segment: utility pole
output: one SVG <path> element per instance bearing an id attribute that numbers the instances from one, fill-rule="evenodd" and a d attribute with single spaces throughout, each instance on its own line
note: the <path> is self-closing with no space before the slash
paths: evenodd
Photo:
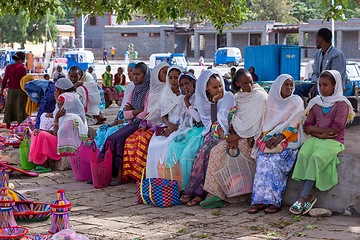
<path id="1" fill-rule="evenodd" d="M 331 19 L 332 31 L 331 29 L 332 33 L 332 41 L 331 42 L 333 47 L 335 47 L 335 39 L 334 24 L 334 20 L 332 17 Z M 334 0 L 332 0 L 332 6 L 334 6 Z"/>
<path id="2" fill-rule="evenodd" d="M 44 53 L 46 53 L 47 49 L 47 40 L 48 26 L 48 13 L 46 16 L 46 29 L 45 33 L 44 46 Z"/>
<path id="3" fill-rule="evenodd" d="M 86 14 L 85 17 L 83 13 L 81 16 L 82 29 L 81 34 L 82 42 L 81 47 L 83 51 L 85 48 L 84 37 L 85 39 L 84 30 L 84 26 L 88 19 L 89 14 Z"/>

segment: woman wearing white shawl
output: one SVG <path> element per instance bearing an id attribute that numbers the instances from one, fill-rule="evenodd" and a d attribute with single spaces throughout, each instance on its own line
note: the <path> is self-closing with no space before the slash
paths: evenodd
<path id="1" fill-rule="evenodd" d="M 174 65 L 168 69 L 166 80 L 166 84 L 160 98 L 160 104 L 161 118 L 164 124 L 162 123 L 163 131 L 156 136 L 158 134 L 153 135 L 149 143 L 147 158 L 146 162 L 146 166 L 148 170 L 147 175 L 153 178 L 158 176 L 157 167 L 161 153 L 167 156 L 167 152 L 169 144 L 173 141 L 177 134 L 177 130 L 180 123 L 180 117 L 183 110 L 183 101 L 184 95 L 181 95 L 179 90 L 178 79 L 180 75 L 184 70 L 181 66 Z"/>
<path id="2" fill-rule="evenodd" d="M 143 168 L 146 166 L 147 158 L 148 147 L 151 139 L 156 129 L 156 127 L 162 123 L 161 119 L 160 110 L 160 96 L 164 89 L 167 75 L 167 70 L 169 66 L 166 62 L 162 62 L 154 67 L 151 73 L 150 78 L 150 85 L 148 106 L 147 115 L 144 119 L 140 124 L 140 128 L 126 139 L 124 151 L 124 165 L 128 166 L 124 171 L 124 177 L 130 177 L 136 180 L 140 180 Z"/>
<path id="3" fill-rule="evenodd" d="M 351 104 L 347 98 L 343 96 L 342 81 L 340 73 L 335 70 L 326 70 L 321 73 L 318 83 L 318 89 L 319 95 L 311 100 L 304 114 L 304 131 L 312 137 L 306 140 L 299 151 L 292 178 L 302 182 L 302 192 L 298 200 L 290 207 L 290 211 L 295 214 L 306 214 L 315 204 L 316 198 L 309 193 L 314 185 L 321 191 L 327 191 L 338 183 L 338 176 L 336 168 L 340 162 L 337 157 L 338 153 L 344 150 L 345 128 L 347 122 L 351 122 L 355 115 Z"/>
<path id="4" fill-rule="evenodd" d="M 179 76 L 179 85 L 184 95 L 183 111 L 180 120 L 179 130 L 177 130 L 178 134 L 169 146 L 166 162 L 173 166 L 174 164 L 174 153 L 179 163 L 182 174 L 182 179 L 180 189 L 184 190 L 188 182 L 195 157 L 197 153 L 202 146 L 204 137 L 201 133 L 206 129 L 201 123 L 200 116 L 196 110 L 195 101 L 195 88 L 196 80 L 195 76 L 190 73 L 184 72 Z"/>
<path id="5" fill-rule="evenodd" d="M 266 107 L 267 92 L 258 84 L 253 84 L 252 76 L 248 70 L 244 69 L 239 69 L 236 73 L 232 82 L 232 88 L 233 92 L 236 92 L 235 98 L 236 104 L 236 112 L 231 120 L 230 134 L 226 136 L 226 141 L 222 141 L 211 150 L 210 157 L 205 179 L 204 190 L 209 193 L 206 199 L 201 204 L 201 206 L 207 206 L 207 208 L 219 207 L 219 201 L 223 200 L 232 203 L 241 201 L 245 199 L 243 196 L 237 197 L 227 198 L 225 194 L 222 190 L 215 177 L 214 173 L 218 171 L 224 167 L 225 161 L 227 154 L 227 149 L 232 148 L 238 148 L 243 156 L 250 160 L 255 161 L 258 148 L 254 140 L 258 138 L 262 132 Z M 255 157 L 251 157 L 253 151 Z M 251 190 L 252 185 L 248 186 Z"/>
<path id="6" fill-rule="evenodd" d="M 66 73 L 63 70 L 62 66 L 60 64 L 56 65 L 56 66 L 53 73 L 52 74 L 52 78 L 55 83 L 58 79 L 62 78 L 65 78 L 66 77 Z"/>
<path id="7" fill-rule="evenodd" d="M 282 74 L 272 84 L 266 104 L 266 110 L 263 129 L 263 135 L 262 140 L 265 141 L 267 148 L 272 149 L 282 141 L 286 139 L 288 143 L 288 147 L 280 153 L 264 153 L 260 150 L 257 156 L 257 166 L 254 180 L 251 207 L 248 213 L 255 213 L 268 206 L 264 211 L 268 213 L 275 213 L 281 209 L 282 195 L 285 189 L 288 176 L 296 160 L 298 149 L 304 141 L 304 135 L 300 123 L 303 112 L 303 100 L 298 96 L 293 94 L 294 90 L 294 82 L 292 77 L 287 74 Z"/>
<path id="8" fill-rule="evenodd" d="M 82 140 L 86 140 L 88 130 L 86 122 L 84 109 L 76 93 L 72 92 L 67 92 L 60 95 L 57 100 L 57 108 L 54 113 L 55 117 L 53 131 L 35 130 L 31 135 L 31 144 L 29 156 L 29 161 L 39 164 L 47 168 L 49 167 L 48 159 L 60 160 L 61 156 L 66 156 L 74 152 L 79 147 Z"/>
<path id="9" fill-rule="evenodd" d="M 195 104 L 199 113 L 201 121 L 204 125 L 205 129 L 202 133 L 204 137 L 204 144 L 198 152 L 192 166 L 190 177 L 180 201 L 187 204 L 187 206 L 193 206 L 200 203 L 205 198 L 206 194 L 203 188 L 204 184 L 206 171 L 209 159 L 211 149 L 224 139 L 229 132 L 229 123 L 236 109 L 235 104 L 235 100 L 233 94 L 229 92 L 225 92 L 225 88 L 223 79 L 220 73 L 213 69 L 209 69 L 202 72 L 196 83 L 195 96 Z"/>

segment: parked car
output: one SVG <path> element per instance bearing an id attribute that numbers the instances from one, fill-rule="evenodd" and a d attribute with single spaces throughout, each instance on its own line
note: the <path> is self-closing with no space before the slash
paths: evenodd
<path id="1" fill-rule="evenodd" d="M 238 66 L 239 64 L 242 60 L 242 56 L 241 51 L 239 48 L 233 47 L 222 47 L 224 48 L 219 48 L 216 52 L 214 58 L 214 64 L 215 68 L 217 65 L 225 64 L 229 67 L 234 66 Z"/>
<path id="2" fill-rule="evenodd" d="M 149 60 L 150 60 L 149 66 L 150 68 L 151 69 L 158 64 L 164 61 L 168 63 L 169 63 L 170 66 L 174 65 L 178 65 L 182 67 L 186 70 L 187 70 L 187 63 L 185 57 L 186 56 L 182 53 L 157 53 L 151 55 Z"/>
<path id="3" fill-rule="evenodd" d="M 347 61 L 346 68 L 346 83 L 344 91 L 344 96 L 354 96 L 355 94 L 355 86 L 356 84 L 359 88 L 360 82 L 360 68 L 357 62 L 351 61 Z M 308 62 L 308 63 L 305 67 L 305 71 L 304 80 L 311 80 L 311 76 L 312 74 L 314 61 L 312 60 Z"/>

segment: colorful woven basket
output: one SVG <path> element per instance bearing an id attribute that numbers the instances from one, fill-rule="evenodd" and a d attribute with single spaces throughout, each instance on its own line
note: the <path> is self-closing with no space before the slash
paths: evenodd
<path id="1" fill-rule="evenodd" d="M 19 239 L 21 240 L 50 240 L 52 237 L 52 235 L 46 234 L 36 234 L 34 235 L 25 236 L 21 238 Z"/>
<path id="2" fill-rule="evenodd" d="M 28 233 L 28 229 L 24 227 L 8 227 L 6 228 L 0 228 L 0 239 L 11 239 L 15 240 L 27 234 Z"/>
<path id="3" fill-rule="evenodd" d="M 14 214 L 16 221 L 23 222 L 28 222 L 43 221 L 49 219 L 50 216 L 52 212 L 49 204 L 41 203 L 36 203 L 30 202 L 32 203 L 16 203 L 16 204 L 13 208 Z"/>

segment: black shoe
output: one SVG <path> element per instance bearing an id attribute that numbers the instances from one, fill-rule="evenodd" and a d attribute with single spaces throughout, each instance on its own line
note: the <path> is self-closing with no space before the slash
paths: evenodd
<path id="1" fill-rule="evenodd" d="M 114 181 L 110 183 L 110 186 L 116 186 L 124 184 L 125 183 L 121 181 L 117 182 Z"/>
<path id="2" fill-rule="evenodd" d="M 93 181 L 91 180 L 86 181 L 87 184 L 93 184 Z"/>

